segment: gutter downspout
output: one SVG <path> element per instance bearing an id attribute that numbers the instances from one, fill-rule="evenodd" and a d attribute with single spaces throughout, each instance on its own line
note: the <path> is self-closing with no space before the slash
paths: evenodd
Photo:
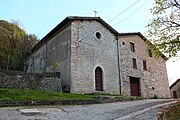
<path id="1" fill-rule="evenodd" d="M 117 56 L 118 62 L 118 66 L 119 80 L 119 90 L 121 96 L 121 79 L 120 66 L 120 58 L 119 45 L 118 36 L 116 37 L 117 43 Z"/>

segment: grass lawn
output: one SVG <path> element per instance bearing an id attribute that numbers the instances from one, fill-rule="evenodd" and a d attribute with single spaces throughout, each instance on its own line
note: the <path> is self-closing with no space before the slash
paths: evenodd
<path id="1" fill-rule="evenodd" d="M 180 103 L 177 104 L 166 113 L 167 117 L 167 120 L 180 120 Z"/>
<path id="2" fill-rule="evenodd" d="M 78 94 L 73 94 L 57 92 L 48 91 L 34 90 L 15 89 L 4 89 L 0 88 L 0 101 L 32 101 L 30 100 L 35 101 L 40 101 L 57 100 L 90 100 L 94 99 L 94 95 Z"/>
<path id="3" fill-rule="evenodd" d="M 121 101 L 134 100 L 140 99 L 142 98 L 127 96 L 118 95 L 104 94 L 78 94 L 68 93 L 56 92 L 48 91 L 34 90 L 16 89 L 0 88 L 0 101 L 43 101 L 60 100 L 95 100 L 104 98 L 101 96 L 114 96 L 112 97 Z"/>

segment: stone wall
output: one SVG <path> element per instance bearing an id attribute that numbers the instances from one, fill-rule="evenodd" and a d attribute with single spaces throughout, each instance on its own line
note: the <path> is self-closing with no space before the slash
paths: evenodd
<path id="1" fill-rule="evenodd" d="M 140 35 L 131 35 L 119 36 L 119 41 L 117 38 L 106 26 L 95 20 L 87 19 L 89 20 L 75 20 L 71 21 L 51 35 L 43 45 L 35 52 L 31 55 L 28 61 L 29 65 L 28 72 L 61 72 L 62 86 L 67 89 L 71 92 L 78 93 L 88 93 L 97 92 L 96 86 L 95 73 L 96 68 L 99 67 L 102 69 L 102 82 L 103 90 L 100 92 L 119 94 L 121 90 L 123 95 L 131 95 L 130 84 L 129 77 L 139 78 L 140 86 L 140 97 L 152 97 L 156 95 L 160 97 L 169 97 L 170 93 L 168 87 L 168 81 L 165 63 L 165 60 L 161 57 L 157 60 L 156 58 L 148 56 L 147 51 L 148 46 Z M 137 61 L 137 69 L 132 68 L 132 58 L 135 58 Z M 135 45 L 135 52 L 131 52 L 129 45 L 132 41 Z M 146 61 L 147 65 L 147 69 L 143 71 L 143 61 Z M 123 41 L 125 45 L 121 43 Z"/>
<path id="2" fill-rule="evenodd" d="M 177 97 L 173 95 L 176 94 L 178 99 L 179 97 L 180 99 L 180 79 L 178 80 L 174 83 L 173 82 L 173 86 L 172 84 L 170 88 L 171 93 L 171 97 L 173 98 Z M 172 93 L 175 92 L 174 94 Z"/>
<path id="3" fill-rule="evenodd" d="M 59 78 L 48 77 L 44 75 L 40 74 L 34 74 L 23 72 L 16 71 L 12 71 L 0 70 L 0 88 L 11 88 L 24 89 L 41 90 L 58 91 L 62 91 L 61 83 L 61 79 Z"/>
<path id="4" fill-rule="evenodd" d="M 161 57 L 157 58 L 151 57 L 148 54 L 148 46 L 146 43 L 140 36 L 136 35 L 127 35 L 125 36 L 119 36 L 119 41 L 124 42 L 123 44 L 121 43 L 119 47 L 120 47 L 120 57 L 121 67 L 122 87 L 122 93 L 126 95 L 131 95 L 130 88 L 130 82 L 129 77 L 135 77 L 140 78 L 140 95 L 143 97 L 148 98 L 156 96 L 166 98 L 170 97 L 169 85 L 168 80 L 165 62 L 167 62 Z M 130 51 L 130 42 L 134 43 L 135 47 L 135 52 Z M 134 69 L 133 66 L 132 58 L 136 58 L 137 68 L 138 69 Z M 143 61 L 146 61 L 147 69 L 148 70 L 143 70 Z"/>
<path id="5" fill-rule="evenodd" d="M 68 25 L 62 28 L 51 36 L 43 46 L 42 46 L 30 56 L 29 55 L 28 64 L 28 68 L 27 72 L 32 73 L 52 72 L 60 72 L 61 74 L 62 85 L 63 87 L 70 86 L 71 82 L 70 67 L 70 47 L 71 29 L 71 25 Z"/>
<path id="6" fill-rule="evenodd" d="M 72 28 L 71 49 L 71 67 L 72 85 L 71 92 L 88 93 L 94 92 L 98 92 L 100 91 L 96 91 L 95 80 L 95 69 L 99 66 L 102 70 L 102 81 L 103 91 L 100 92 L 119 94 L 119 79 L 118 66 L 117 47 L 117 43 L 116 36 L 113 34 L 105 27 L 100 23 L 96 21 L 92 20 L 89 21 L 73 21 L 72 24 Z M 97 31 L 100 35 L 101 34 L 98 39 L 96 35 Z"/>

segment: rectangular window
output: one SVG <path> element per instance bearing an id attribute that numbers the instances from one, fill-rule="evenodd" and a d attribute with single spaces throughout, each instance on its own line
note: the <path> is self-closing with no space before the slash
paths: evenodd
<path id="1" fill-rule="evenodd" d="M 133 68 L 136 69 L 137 69 L 137 65 L 136 60 L 135 58 L 132 58 L 133 62 Z"/>
<path id="2" fill-rule="evenodd" d="M 151 58 L 152 56 L 152 52 L 149 48 L 148 50 L 148 54 Z"/>
<path id="3" fill-rule="evenodd" d="M 143 61 L 143 70 L 147 70 L 147 68 L 146 61 Z"/>
<path id="4" fill-rule="evenodd" d="M 134 43 L 130 42 L 130 48 L 132 52 L 135 52 L 135 47 Z"/>

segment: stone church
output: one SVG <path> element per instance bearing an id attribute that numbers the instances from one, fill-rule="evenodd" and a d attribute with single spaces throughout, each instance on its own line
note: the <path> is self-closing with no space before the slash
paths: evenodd
<path id="1" fill-rule="evenodd" d="M 155 58 L 150 49 L 148 49 L 147 39 L 139 32 L 135 33 L 120 33 L 118 32 L 99 17 L 82 17 L 72 16 L 66 18 L 53 29 L 40 41 L 32 48 L 32 53 L 29 57 L 28 62 L 28 68 L 27 72 L 39 73 L 48 72 L 53 72 L 60 73 L 62 84 L 63 89 L 72 93 L 92 93 L 97 92 L 115 94 L 129 95 L 134 96 L 140 96 L 145 98 L 149 98 L 155 96 L 166 98 L 171 96 L 170 95 L 168 80 L 165 63 L 167 58 L 162 54 L 158 59 Z"/>

